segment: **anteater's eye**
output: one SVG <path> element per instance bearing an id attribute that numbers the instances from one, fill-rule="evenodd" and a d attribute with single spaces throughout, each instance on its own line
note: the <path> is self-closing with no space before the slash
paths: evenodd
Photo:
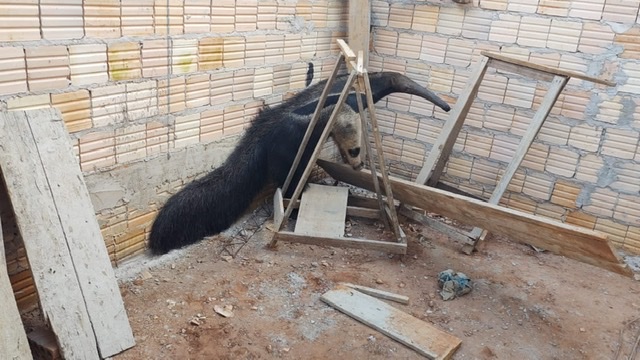
<path id="1" fill-rule="evenodd" d="M 359 156 L 360 152 L 360 147 L 356 147 L 356 148 L 349 149 L 348 152 L 350 156 L 355 158 L 355 157 Z"/>

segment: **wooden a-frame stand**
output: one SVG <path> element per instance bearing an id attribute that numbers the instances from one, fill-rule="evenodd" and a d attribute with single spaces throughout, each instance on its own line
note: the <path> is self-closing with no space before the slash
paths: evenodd
<path id="1" fill-rule="evenodd" d="M 433 187 L 437 185 L 466 117 L 476 95 L 486 71 L 489 67 L 504 71 L 523 75 L 538 80 L 551 82 L 550 86 L 521 141 L 514 155 L 488 201 L 489 204 L 498 204 L 507 187 L 517 170 L 559 96 L 571 77 L 609 86 L 615 86 L 612 82 L 595 78 L 571 71 L 567 71 L 516 59 L 500 54 L 483 51 L 483 56 L 470 77 L 465 87 L 426 160 L 415 182 L 421 185 L 425 184 Z M 460 233 L 445 225 L 402 206 L 400 212 L 404 215 L 429 225 L 454 237 L 464 243 L 463 252 L 469 254 L 474 250 L 478 240 L 482 240 L 488 235 L 487 231 L 477 227 L 470 232 L 465 234 Z"/>
<path id="2" fill-rule="evenodd" d="M 278 240 L 310 244 L 378 250 L 399 254 L 406 254 L 406 238 L 399 224 L 390 183 L 388 178 L 368 73 L 364 66 L 364 51 L 358 51 L 358 57 L 342 39 L 337 40 L 341 52 L 321 96 L 283 187 L 277 189 L 274 198 L 274 225 L 276 232 L 269 246 L 275 247 Z M 342 193 L 334 187 L 311 185 L 300 202 L 298 202 L 306 183 L 341 109 L 353 87 L 355 88 L 358 108 L 361 123 L 366 161 L 371 169 L 379 210 L 347 205 L 348 192 L 345 187 Z M 338 100 L 296 188 L 286 207 L 282 194 L 286 193 L 323 108 L 343 61 L 347 63 L 350 73 Z M 344 229 L 344 218 L 346 214 L 365 217 L 381 218 L 386 225 L 390 226 L 396 236 L 396 242 L 351 238 L 342 236 Z M 368 131 L 361 94 L 365 95 L 382 180 L 386 197 L 386 204 L 383 199 L 372 151 L 368 138 Z M 295 232 L 283 230 L 293 210 L 296 206 L 301 206 Z"/>

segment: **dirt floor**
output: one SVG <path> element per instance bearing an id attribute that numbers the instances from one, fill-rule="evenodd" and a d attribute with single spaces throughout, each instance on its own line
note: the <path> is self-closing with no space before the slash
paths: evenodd
<path id="1" fill-rule="evenodd" d="M 615 359 L 628 359 L 640 330 L 640 321 L 633 322 L 640 314 L 640 282 L 584 264 L 495 237 L 486 240 L 480 250 L 469 257 L 460 252 L 461 245 L 426 227 L 403 220 L 402 226 L 408 236 L 408 255 L 401 257 L 378 252 L 281 243 L 275 251 L 265 248 L 273 233 L 263 226 L 255 233 L 240 233 L 248 242 L 234 258 L 221 254 L 225 237 L 220 236 L 158 258 L 139 258 L 117 269 L 126 306 L 138 345 L 113 359 L 266 359 L 270 358 L 313 359 L 339 358 L 352 359 L 417 359 L 422 357 L 412 350 L 328 306 L 318 298 L 339 282 L 349 282 L 410 296 L 410 305 L 390 304 L 460 338 L 463 343 L 452 359 Z M 473 290 L 467 295 L 448 301 L 441 300 L 437 284 L 437 273 L 447 269 L 465 273 L 473 280 Z M 378 239 L 390 236 L 369 220 L 351 220 L 350 233 L 355 237 Z M 214 311 L 214 307 L 228 305 L 234 317 L 225 318 Z"/>

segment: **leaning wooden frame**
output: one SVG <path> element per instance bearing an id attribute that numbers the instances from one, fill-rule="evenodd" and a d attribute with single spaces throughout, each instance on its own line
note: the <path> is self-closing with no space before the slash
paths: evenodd
<path id="1" fill-rule="evenodd" d="M 392 191 L 386 170 L 381 137 L 379 131 L 368 73 L 364 66 L 364 55 L 362 50 L 356 56 L 347 43 L 340 39 L 337 41 L 341 51 L 332 72 L 320 97 L 319 101 L 288 175 L 282 188 L 278 188 L 274 197 L 274 227 L 276 232 L 269 246 L 275 247 L 278 241 L 283 241 L 330 246 L 347 247 L 376 250 L 399 254 L 406 254 L 406 236 L 400 228 Z M 392 229 L 395 235 L 396 242 L 342 237 L 340 236 L 287 231 L 283 230 L 294 208 L 302 206 L 299 200 L 307 181 L 343 105 L 353 87 L 357 93 L 365 95 L 376 153 L 386 200 L 384 202 L 376 170 L 376 166 L 368 135 L 367 121 L 361 96 L 356 96 L 366 154 L 365 161 L 371 170 L 372 180 L 377 197 L 378 208 L 358 206 L 345 206 L 345 213 L 354 216 L 373 218 L 379 218 Z M 350 73 L 345 85 L 305 169 L 290 199 L 284 199 L 282 195 L 286 192 L 300 163 L 302 157 L 343 61 L 347 64 Z"/>

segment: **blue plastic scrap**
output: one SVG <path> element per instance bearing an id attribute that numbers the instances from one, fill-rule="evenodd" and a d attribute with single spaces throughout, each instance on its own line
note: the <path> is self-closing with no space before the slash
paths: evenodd
<path id="1" fill-rule="evenodd" d="M 463 273 L 459 272 L 457 273 L 450 269 L 440 272 L 438 276 L 438 285 L 441 290 L 440 294 L 443 300 L 447 301 L 466 294 L 470 292 L 472 288 L 472 281 Z"/>

